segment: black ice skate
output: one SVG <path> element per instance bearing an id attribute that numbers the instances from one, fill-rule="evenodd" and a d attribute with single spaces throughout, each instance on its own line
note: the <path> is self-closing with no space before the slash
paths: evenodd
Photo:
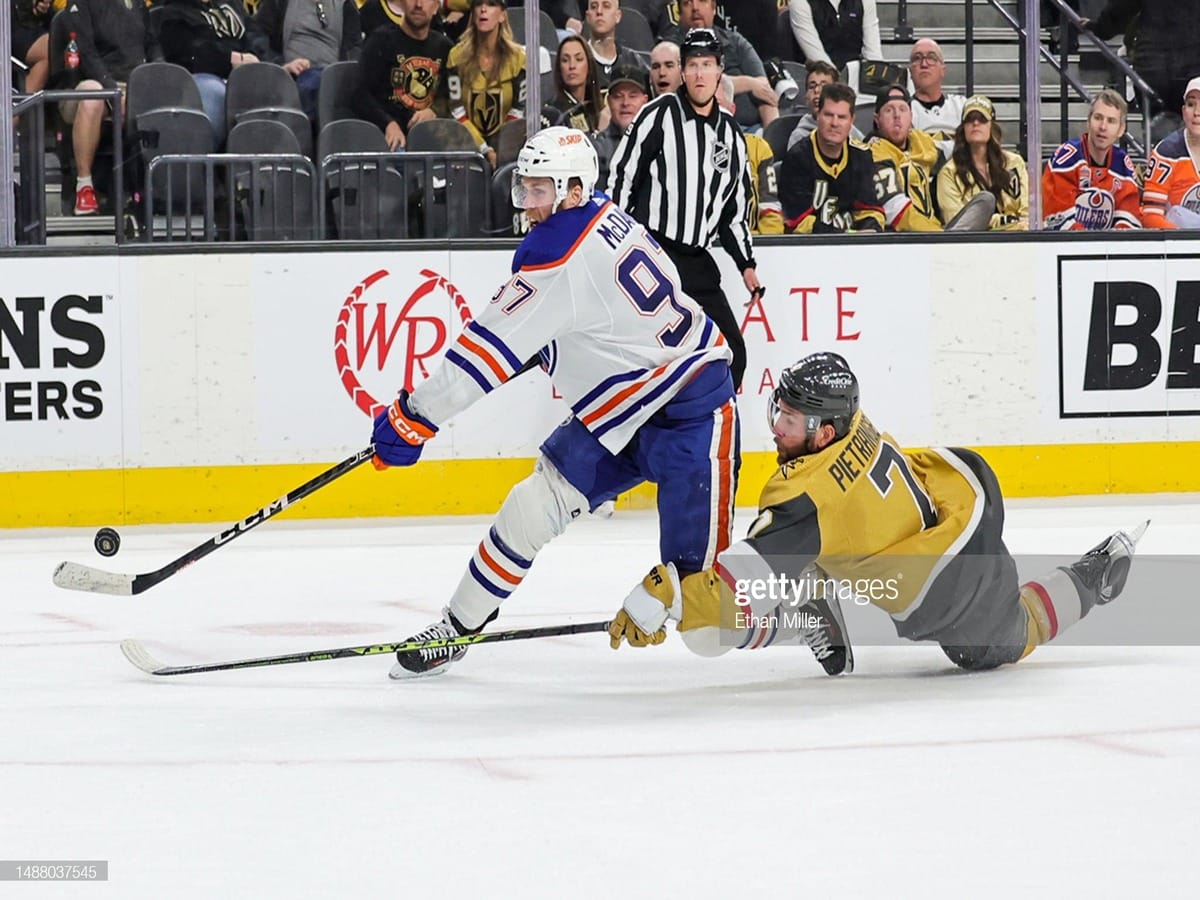
<path id="1" fill-rule="evenodd" d="M 821 597 L 809 601 L 800 611 L 808 616 L 802 620 L 799 633 L 827 674 L 833 676 L 852 673 L 853 669 L 853 654 L 839 600 L 835 597 Z"/>
<path id="2" fill-rule="evenodd" d="M 443 645 L 424 649 L 397 653 L 397 663 L 390 669 L 389 678 L 398 680 L 442 674 L 454 663 L 465 655 L 467 646 Z M 483 627 L 496 617 L 497 612 L 493 612 L 478 629 L 465 628 L 446 607 L 443 611 L 443 619 L 409 638 L 408 642 L 425 642 L 448 641 L 459 637 L 481 633 Z"/>
<path id="3" fill-rule="evenodd" d="M 1137 543 L 1144 534 L 1149 524 L 1149 519 L 1128 532 L 1118 531 L 1087 552 L 1076 562 L 1069 567 L 1069 571 L 1091 592 L 1097 605 L 1107 604 L 1121 594 L 1126 582 Z"/>

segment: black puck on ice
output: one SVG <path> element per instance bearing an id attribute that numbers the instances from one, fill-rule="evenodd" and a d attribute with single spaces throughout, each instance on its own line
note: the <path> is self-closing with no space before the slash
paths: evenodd
<path id="1" fill-rule="evenodd" d="M 105 557 L 111 557 L 116 555 L 119 550 L 120 544 L 120 537 L 117 531 L 109 527 L 105 527 L 98 530 L 94 538 L 94 547 L 99 554 Z"/>

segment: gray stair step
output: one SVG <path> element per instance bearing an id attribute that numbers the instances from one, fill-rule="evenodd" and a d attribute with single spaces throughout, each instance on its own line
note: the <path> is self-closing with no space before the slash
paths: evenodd
<path id="1" fill-rule="evenodd" d="M 935 29 L 957 28 L 960 32 L 965 26 L 966 9 L 964 0 L 908 0 L 906 6 L 908 23 L 920 37 L 932 36 L 929 32 Z M 994 28 L 1002 26 L 1011 33 L 1002 17 L 989 3 L 976 2 L 973 10 L 975 28 Z M 893 30 L 898 22 L 899 3 L 895 0 L 876 0 L 881 29 Z M 1017 14 L 1017 0 L 1005 0 L 1002 4 L 1015 18 Z"/>

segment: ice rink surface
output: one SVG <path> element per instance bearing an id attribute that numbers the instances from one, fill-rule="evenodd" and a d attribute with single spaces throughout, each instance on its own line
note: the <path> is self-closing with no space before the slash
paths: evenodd
<path id="1" fill-rule="evenodd" d="M 167 663 L 192 663 L 402 639 L 435 619 L 487 525 L 481 518 L 370 523 L 269 523 L 142 595 L 124 598 L 61 591 L 49 579 L 62 558 L 129 573 L 153 570 L 211 536 L 218 527 L 124 528 L 121 553 L 104 561 L 91 548 L 92 531 L 0 532 L 0 799 L 0 858 L 109 860 L 107 884 L 30 886 L 0 882 L 0 897 L 176 898 L 257 897 L 807 897 L 1193 897 L 1200 813 L 1200 647 L 1049 646 L 1018 665 L 986 674 L 960 674 L 934 645 L 859 646 L 853 676 L 828 679 L 805 648 L 777 648 L 707 660 L 691 656 L 674 634 L 658 649 L 610 651 L 602 634 L 475 647 L 443 678 L 391 684 L 388 656 L 156 679 L 132 667 L 117 649 L 121 638 L 138 637 Z M 657 556 L 654 515 L 621 511 L 611 520 L 583 519 L 545 550 L 495 628 L 607 619 Z M 1153 496 L 1125 502 L 1012 503 L 1005 536 L 1012 551 L 1078 554 L 1115 529 L 1154 518 L 1138 553 L 1193 554 L 1200 541 L 1200 499 Z M 737 535 L 751 518 L 739 510 Z"/>

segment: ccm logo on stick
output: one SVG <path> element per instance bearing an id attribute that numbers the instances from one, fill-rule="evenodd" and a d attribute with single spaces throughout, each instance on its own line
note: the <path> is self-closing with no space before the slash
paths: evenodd
<path id="1" fill-rule="evenodd" d="M 1059 257 L 1059 374 L 1060 414 L 1061 418 L 1119 416 L 1200 415 L 1200 254 L 1119 257 Z"/>

